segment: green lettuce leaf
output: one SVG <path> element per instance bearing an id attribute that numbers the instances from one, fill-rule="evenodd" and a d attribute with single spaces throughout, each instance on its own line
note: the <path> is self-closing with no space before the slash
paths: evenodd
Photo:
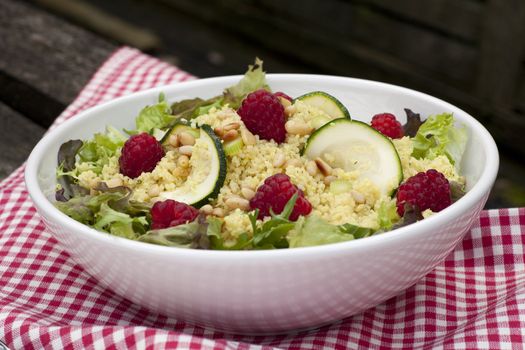
<path id="1" fill-rule="evenodd" d="M 113 188 L 107 188 L 104 183 L 96 189 L 102 192 L 96 195 L 84 195 L 74 197 L 65 202 L 59 202 L 55 203 L 57 208 L 67 215 L 80 222 L 96 229 L 108 232 L 115 235 L 131 239 L 135 239 L 146 232 L 148 224 L 146 216 L 149 211 L 149 207 L 129 200 L 131 193 L 130 189 L 122 186 Z"/>
<path id="2" fill-rule="evenodd" d="M 341 232 L 352 235 L 355 239 L 365 238 L 374 234 L 375 230 L 374 230 L 370 228 L 362 227 L 346 223 L 347 224 L 340 225 L 339 228 Z"/>
<path id="3" fill-rule="evenodd" d="M 446 155 L 452 163 L 458 167 L 466 146 L 468 135 L 465 127 L 455 127 L 452 113 L 444 113 L 439 115 L 429 117 L 420 127 L 416 135 L 413 139 L 414 143 L 414 149 L 412 154 L 416 159 L 424 158 L 433 159 L 441 155 Z"/>
<path id="4" fill-rule="evenodd" d="M 369 235 L 370 233 L 356 226 L 348 224 L 341 226 L 332 225 L 315 215 L 311 215 L 306 218 L 302 217 L 298 220 L 293 231 L 288 237 L 289 244 L 290 248 L 314 246 L 347 241 L 357 238 L 351 233 L 356 233 L 360 235 Z"/>
<path id="5" fill-rule="evenodd" d="M 396 205 L 394 201 L 383 201 L 380 206 L 377 212 L 378 214 L 380 230 L 387 231 L 391 230 L 395 223 L 401 219 L 397 213 L 397 209 Z"/>
<path id="6" fill-rule="evenodd" d="M 254 65 L 250 65 L 244 76 L 237 84 L 226 89 L 223 94 L 224 102 L 230 105 L 231 108 L 237 109 L 240 105 L 245 96 L 254 91 L 260 89 L 270 90 L 266 80 L 266 76 L 263 67 L 263 62 L 256 57 Z"/>
<path id="7" fill-rule="evenodd" d="M 287 239 L 287 234 L 295 227 L 295 223 L 288 219 L 291 214 L 298 197 L 298 193 L 295 193 L 287 203 L 280 214 L 275 214 L 270 208 L 271 219 L 264 222 L 259 228 L 256 222 L 258 215 L 258 210 L 252 212 L 249 216 L 253 231 L 253 236 L 251 244 L 254 249 L 274 249 L 287 248 L 289 247 L 289 243 Z"/>
<path id="8" fill-rule="evenodd" d="M 155 128 L 162 129 L 166 128 L 175 120 L 175 116 L 171 114 L 171 110 L 170 106 L 165 99 L 164 95 L 160 93 L 158 103 L 154 105 L 144 107 L 136 118 L 136 129 L 133 133 L 147 132 L 149 133 Z"/>
<path id="9" fill-rule="evenodd" d="M 59 202 L 55 203 L 55 206 L 64 213 L 69 216 L 80 222 L 91 226 L 95 224 L 95 216 L 100 210 L 102 205 L 111 201 L 119 201 L 128 195 L 128 191 L 116 191 L 112 192 L 106 192 L 95 195 L 76 196 L 65 202 Z"/>
<path id="10" fill-rule="evenodd" d="M 79 162 L 89 164 L 88 168 L 98 174 L 100 174 L 104 165 L 108 164 L 110 158 L 118 153 L 126 140 L 126 137 L 116 129 L 107 125 L 105 133 L 96 133 L 93 138 L 93 139 L 84 143 L 78 152 Z"/>
<path id="11" fill-rule="evenodd" d="M 145 232 L 145 227 L 147 227 L 148 223 L 145 216 L 137 217 L 132 217 L 125 213 L 117 211 L 110 207 L 108 203 L 105 202 L 101 204 L 99 211 L 95 215 L 95 221 L 93 227 L 96 229 L 105 231 L 117 236 L 119 236 L 130 239 L 136 239 L 141 233 Z M 138 226 L 141 229 L 137 229 Z"/>

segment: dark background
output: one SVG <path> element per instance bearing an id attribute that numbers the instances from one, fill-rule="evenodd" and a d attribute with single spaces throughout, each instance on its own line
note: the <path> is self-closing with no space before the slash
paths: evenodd
<path id="1" fill-rule="evenodd" d="M 342 75 L 389 82 L 429 93 L 459 106 L 474 116 L 487 127 L 497 141 L 502 158 L 500 173 L 488 205 L 493 207 L 525 206 L 525 168 L 522 160 L 525 154 L 525 0 L 347 0 L 304 1 L 251 0 L 201 1 L 179 0 L 124 0 L 104 1 L 42 0 L 26 1 L 4 0 L 0 5 L 0 99 L 1 126 L 22 130 L 3 137 L 14 151 L 0 157 L 0 178 L 12 170 L 17 161 L 22 162 L 45 128 L 73 98 L 111 51 L 123 44 L 133 46 L 172 63 L 197 76 L 204 77 L 242 73 L 255 56 L 262 58 L 269 73 L 294 72 Z M 23 144 L 19 141 L 24 134 L 28 140 Z"/>

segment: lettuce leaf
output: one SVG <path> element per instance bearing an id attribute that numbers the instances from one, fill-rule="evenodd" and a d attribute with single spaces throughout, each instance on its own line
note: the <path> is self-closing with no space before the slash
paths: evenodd
<path id="1" fill-rule="evenodd" d="M 95 224 L 95 219 L 96 215 L 100 210 L 102 205 L 111 201 L 118 201 L 124 198 L 128 195 L 129 191 L 121 190 L 123 191 L 104 192 L 97 195 L 92 195 L 76 196 L 65 202 L 59 202 L 55 203 L 55 206 L 64 213 L 69 216 L 80 222 L 91 226 Z"/>
<path id="2" fill-rule="evenodd" d="M 440 155 L 444 155 L 448 157 L 452 164 L 458 167 L 466 146 L 468 135 L 465 127 L 455 127 L 452 113 L 444 113 L 439 115 L 429 117 L 420 127 L 416 135 L 413 139 L 414 143 L 414 149 L 412 154 L 416 159 L 424 158 L 433 159 Z"/>
<path id="3" fill-rule="evenodd" d="M 240 105 L 245 96 L 254 91 L 260 89 L 270 90 L 266 80 L 266 76 L 263 67 L 263 61 L 256 57 L 254 65 L 249 65 L 248 69 L 243 77 L 237 84 L 226 89 L 223 94 L 223 102 L 228 104 L 232 109 L 237 109 Z"/>
<path id="4" fill-rule="evenodd" d="M 345 227 L 333 225 L 320 218 L 315 215 L 309 215 L 311 216 L 299 218 L 292 233 L 288 236 L 288 240 L 290 248 L 314 246 L 347 241 L 355 239 L 354 235 L 350 232 L 355 232 L 358 227 L 348 224 Z"/>
<path id="5" fill-rule="evenodd" d="M 148 224 L 146 216 L 149 211 L 149 207 L 129 201 L 131 190 L 126 187 L 107 188 L 107 186 L 100 186 L 96 189 L 102 192 L 96 195 L 83 195 L 74 197 L 65 202 L 59 202 L 55 203 L 57 208 L 67 215 L 80 222 L 96 229 L 108 232 L 115 235 L 131 239 L 135 239 L 146 232 Z"/>
<path id="6" fill-rule="evenodd" d="M 289 232 L 295 227 L 295 223 L 288 219 L 291 214 L 298 197 L 298 193 L 295 193 L 289 200 L 280 214 L 275 214 L 270 208 L 271 219 L 266 221 L 259 228 L 257 225 L 258 210 L 250 214 L 249 216 L 253 231 L 253 236 L 251 244 L 254 249 L 274 249 L 287 248 L 289 247 L 289 243 L 286 237 Z"/>
<path id="7" fill-rule="evenodd" d="M 172 247 L 202 249 L 207 249 L 210 247 L 207 233 L 209 224 L 203 216 L 199 216 L 197 219 L 189 223 L 163 229 L 151 230 L 137 239 L 140 241 L 160 245 Z"/>
<path id="8" fill-rule="evenodd" d="M 163 129 L 168 127 L 175 119 L 175 116 L 171 114 L 171 110 L 170 106 L 165 99 L 164 95 L 160 93 L 158 103 L 154 105 L 144 107 L 136 118 L 136 129 L 133 133 L 147 132 L 149 133 L 155 128 Z"/>
<path id="9" fill-rule="evenodd" d="M 57 169 L 57 180 L 60 188 L 55 193 L 55 199 L 58 201 L 66 201 L 75 196 L 87 194 L 87 190 L 79 186 L 75 182 L 75 178 L 76 174 L 74 170 L 76 166 L 76 155 L 84 143 L 80 140 L 70 140 L 61 145 L 58 152 L 57 159 L 59 165 Z"/>
<path id="10" fill-rule="evenodd" d="M 415 113 L 411 110 L 407 108 L 404 109 L 404 110 L 407 116 L 407 120 L 406 124 L 403 125 L 404 134 L 405 136 L 414 137 L 417 133 L 420 127 L 423 123 L 421 120 L 420 114 L 419 113 Z"/>
<path id="11" fill-rule="evenodd" d="M 96 133 L 91 141 L 84 142 L 84 143 L 78 152 L 79 162 L 89 164 L 88 168 L 97 174 L 101 173 L 103 166 L 108 164 L 110 158 L 118 153 L 126 140 L 126 137 L 116 129 L 107 125 L 105 133 Z"/>
<path id="12" fill-rule="evenodd" d="M 398 214 L 396 204 L 394 201 L 382 201 L 377 212 L 379 221 L 380 230 L 387 231 L 391 230 L 395 223 L 401 219 Z"/>
<path id="13" fill-rule="evenodd" d="M 223 238 L 221 234 L 222 224 L 223 226 L 223 220 L 216 217 L 211 216 L 207 218 L 208 226 L 207 231 L 207 235 L 210 241 L 210 248 L 214 250 L 243 250 L 251 244 L 251 240 L 248 233 L 243 233 L 238 237 L 236 242 L 232 245 L 226 245 Z"/>

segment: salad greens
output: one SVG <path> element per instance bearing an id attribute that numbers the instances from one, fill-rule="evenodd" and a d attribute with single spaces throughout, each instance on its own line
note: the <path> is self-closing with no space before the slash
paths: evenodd
<path id="1" fill-rule="evenodd" d="M 235 241 L 226 241 L 221 232 L 225 221 L 217 216 L 199 214 L 193 222 L 163 229 L 150 230 L 150 213 L 151 205 L 131 200 L 132 189 L 124 186 L 110 188 L 103 181 L 91 191 L 76 184 L 79 174 L 85 171 L 93 171 L 97 176 L 110 161 L 119 154 L 128 137 L 109 125 L 103 133 L 97 133 L 88 141 L 72 140 L 65 143 L 60 147 L 58 155 L 56 207 L 71 218 L 96 229 L 121 237 L 164 246 L 187 248 L 224 250 L 275 249 L 305 247 L 348 241 L 366 237 L 410 224 L 423 218 L 420 209 L 406 203 L 403 218 L 398 215 L 395 200 L 382 201 L 376 209 L 380 228 L 376 230 L 348 224 L 334 225 L 314 214 L 293 221 L 289 220 L 298 196 L 292 196 L 280 214 L 271 213 L 271 217 L 258 221 L 258 209 L 248 213 L 250 229 L 238 235 Z M 170 105 L 162 93 L 157 103 L 143 108 L 135 118 L 135 129 L 125 132 L 130 135 L 146 132 L 160 140 L 165 133 L 182 120 L 187 121 L 209 112 L 211 108 L 220 108 L 227 105 L 234 109 L 238 108 L 245 97 L 254 90 L 263 89 L 269 90 L 261 60 L 257 59 L 238 83 L 225 89 L 222 94 L 208 99 L 195 98 L 183 100 Z M 426 121 L 422 121 L 420 115 L 406 108 L 407 122 L 403 127 L 404 134 L 413 138 L 414 147 L 412 157 L 433 159 L 444 154 L 457 168 L 466 146 L 467 132 L 465 128 L 455 126 L 452 114 L 445 113 L 429 117 Z M 454 202 L 466 193 L 462 184 L 451 181 L 451 197 Z"/>
<path id="2" fill-rule="evenodd" d="M 391 201 L 389 202 L 382 202 L 379 207 L 378 212 L 380 230 L 386 231 L 391 230 L 395 223 L 400 220 L 395 203 L 395 202 Z"/>
<path id="3" fill-rule="evenodd" d="M 144 242 L 173 247 L 200 249 L 210 249 L 210 240 L 208 237 L 208 229 L 209 225 L 204 217 L 200 216 L 194 221 L 189 223 L 163 229 L 151 230 L 138 238 L 139 241 Z"/>
<path id="4" fill-rule="evenodd" d="M 74 197 L 65 202 L 54 203 L 63 213 L 84 224 L 91 226 L 96 229 L 106 231 L 118 236 L 134 239 L 140 235 L 145 233 L 149 224 L 146 217 L 149 212 L 150 207 L 142 203 L 130 201 L 131 190 L 124 186 L 109 188 L 104 184 L 100 184 L 97 190 L 100 194 L 94 195 L 89 194 L 79 195 Z"/>
<path id="5" fill-rule="evenodd" d="M 78 153 L 78 162 L 83 163 L 82 170 L 91 170 L 97 174 L 101 173 L 104 166 L 108 164 L 110 158 L 118 153 L 126 140 L 126 137 L 116 129 L 107 125 L 105 133 L 96 133 L 91 141 L 84 142 Z"/>
<path id="6" fill-rule="evenodd" d="M 136 130 L 132 132 L 135 133 L 146 132 L 151 133 L 153 129 L 163 129 L 168 127 L 175 119 L 175 117 L 172 113 L 171 108 L 167 102 L 166 102 L 164 94 L 160 94 L 159 99 L 157 104 L 151 106 L 147 106 L 142 109 L 136 119 Z"/>
<path id="7" fill-rule="evenodd" d="M 314 215 L 306 217 L 300 217 L 297 222 L 293 222 L 288 219 L 293 210 L 297 197 L 296 193 L 287 203 L 281 214 L 272 213 L 271 218 L 258 227 L 257 222 L 258 210 L 249 214 L 252 231 L 240 234 L 236 242 L 225 242 L 220 233 L 223 222 L 219 219 L 211 216 L 206 219 L 200 216 L 193 222 L 184 225 L 158 230 L 149 231 L 137 240 L 165 246 L 222 250 L 267 249 L 296 248 L 348 241 L 373 235 L 374 230 L 349 224 L 339 225 L 332 225 Z"/>
<path id="8" fill-rule="evenodd" d="M 414 138 L 414 147 L 413 156 L 419 159 L 424 158 L 433 159 L 440 155 L 444 155 L 448 157 L 452 164 L 459 166 L 459 162 L 464 152 L 468 137 L 467 132 L 465 127 L 458 127 L 454 125 L 454 119 L 452 113 L 444 113 L 439 115 L 431 116 L 420 126 Z"/>

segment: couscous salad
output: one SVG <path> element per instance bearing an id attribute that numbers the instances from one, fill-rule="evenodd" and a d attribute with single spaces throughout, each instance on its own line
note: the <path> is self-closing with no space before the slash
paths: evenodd
<path id="1" fill-rule="evenodd" d="M 425 218 L 447 207 L 464 194 L 465 179 L 457 170 L 468 139 L 466 129 L 456 124 L 452 114 L 445 113 L 424 118 L 407 108 L 407 123 L 403 125 L 388 111 L 373 116 L 369 124 L 356 120 L 336 97 L 314 88 L 304 95 L 289 97 L 285 91 L 273 92 L 267 84 L 261 61 L 257 61 L 237 84 L 224 90 L 223 94 L 210 99 L 197 98 L 169 103 L 162 94 L 157 104 L 145 107 L 137 113 L 135 129 L 120 131 L 110 126 L 88 140 L 71 140 L 61 146 L 58 156 L 56 206 L 70 217 L 95 229 L 130 239 L 167 246 L 204 249 L 233 250 L 292 248 L 348 241 L 386 232 Z"/>

